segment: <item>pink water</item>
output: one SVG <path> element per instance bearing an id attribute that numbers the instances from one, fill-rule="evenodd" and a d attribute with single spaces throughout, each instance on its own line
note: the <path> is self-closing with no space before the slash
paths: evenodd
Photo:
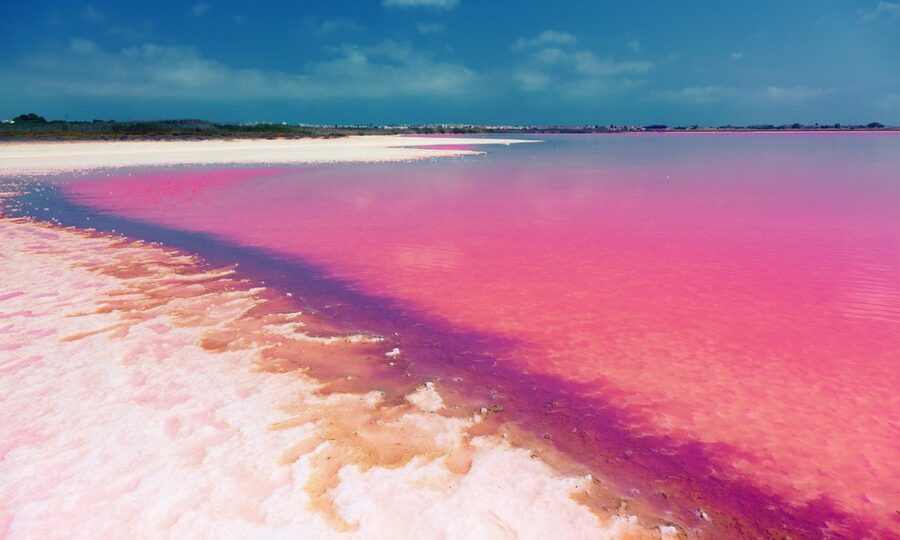
<path id="1" fill-rule="evenodd" d="M 798 535 L 854 536 L 867 529 L 883 536 L 900 533 L 900 444 L 900 137 L 886 134 L 554 136 L 542 143 L 492 150 L 486 156 L 411 164 L 149 172 L 122 177 L 79 180 L 63 185 L 68 199 L 102 213 L 192 233 L 320 269 L 356 292 L 455 329 L 498 338 L 510 346 L 490 352 L 498 372 L 528 374 L 503 387 L 534 429 L 548 431 L 564 450 L 604 470 L 629 470 L 639 491 L 667 485 L 689 501 L 681 505 L 749 515 L 749 527 L 804 528 Z"/>

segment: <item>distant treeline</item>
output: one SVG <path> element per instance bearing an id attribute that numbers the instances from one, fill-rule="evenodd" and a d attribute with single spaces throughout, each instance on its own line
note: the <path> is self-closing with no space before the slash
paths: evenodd
<path id="1" fill-rule="evenodd" d="M 120 121 L 110 120 L 76 121 L 47 120 L 33 113 L 29 113 L 0 124 L 0 138 L 106 139 L 151 138 L 210 138 L 245 137 L 264 138 L 287 137 L 332 137 L 346 134 L 339 130 L 313 128 L 280 124 L 226 124 L 197 120 Z"/>
<path id="2" fill-rule="evenodd" d="M 728 125 L 712 126 L 701 126 L 697 125 L 683 126 L 670 126 L 663 124 L 652 124 L 640 126 L 606 125 L 578 126 L 534 126 L 507 128 L 505 132 L 544 133 L 613 133 L 636 132 L 670 132 L 693 131 L 705 132 L 714 131 L 773 131 L 850 130 L 896 130 L 900 128 L 888 127 L 878 122 L 873 122 L 866 124 L 853 125 L 845 124 L 802 124 L 798 123 L 777 125 L 773 124 L 755 124 L 743 126 Z"/>
<path id="3" fill-rule="evenodd" d="M 722 125 L 715 127 L 699 127 L 698 125 L 686 126 L 678 126 L 672 127 L 660 124 L 656 124 L 644 126 L 644 130 L 652 131 L 657 130 L 679 131 L 702 130 L 761 130 L 766 131 L 789 130 L 854 130 L 861 129 L 865 130 L 884 129 L 887 127 L 879 122 L 872 122 L 864 125 L 861 124 L 857 125 L 850 124 L 844 125 L 838 123 L 834 124 L 802 124 L 798 123 L 774 125 L 775 124 L 753 124 L 745 126 Z"/>
<path id="4" fill-rule="evenodd" d="M 760 130 L 768 131 L 791 130 L 892 130 L 877 122 L 861 125 L 804 125 L 799 123 L 778 125 L 766 124 L 743 126 L 722 125 L 717 127 L 652 125 L 640 126 L 596 125 L 578 126 L 516 126 L 436 125 L 388 126 L 313 126 L 270 123 L 218 123 L 195 119 L 140 121 L 95 120 L 91 121 L 78 121 L 48 120 L 34 113 L 28 113 L 0 123 L 0 139 L 94 139 L 103 140 L 144 139 L 275 138 L 301 138 L 314 137 L 327 138 L 351 135 L 382 134 L 428 134 L 551 133 L 612 133 L 654 131 L 723 131 Z"/>
<path id="5" fill-rule="evenodd" d="M 453 127 L 441 128 L 412 126 L 392 127 L 366 126 L 310 126 L 281 123 L 218 123 L 195 119 L 132 121 L 103 120 L 81 121 L 48 120 L 34 113 L 28 113 L 0 123 L 0 138 L 31 139 L 92 139 L 103 140 L 154 139 L 265 138 L 331 138 L 352 135 L 383 134 L 423 134 L 438 133 L 459 134 L 492 132 L 497 130 L 486 128 Z"/>

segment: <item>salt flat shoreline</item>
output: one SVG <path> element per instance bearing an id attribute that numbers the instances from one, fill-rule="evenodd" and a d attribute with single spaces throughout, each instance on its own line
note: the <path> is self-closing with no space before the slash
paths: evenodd
<path id="1" fill-rule="evenodd" d="M 195 258 L 155 244 L 0 215 L 0 329 L 0 418 L 0 525 L 0 536 L 29 538 L 182 537 L 544 538 L 558 534 L 568 538 L 677 538 L 675 527 L 645 528 L 636 517 L 615 511 L 601 517 L 574 500 L 593 486 L 591 478 L 558 472 L 525 449 L 512 447 L 501 435 L 473 435 L 468 430 L 483 421 L 484 413 L 463 417 L 447 413 L 438 385 L 423 383 L 399 405 L 384 402 L 382 393 L 333 393 L 301 371 L 285 371 L 268 353 L 290 342 L 314 354 L 375 354 L 386 345 L 375 336 L 357 334 L 309 335 L 304 328 L 313 321 L 305 312 L 268 313 L 266 289 L 237 277 L 231 269 L 204 269 Z"/>
<path id="2" fill-rule="evenodd" d="M 98 537 L 121 534 L 137 537 L 421 537 L 536 538 L 560 535 L 569 538 L 677 538 L 682 532 L 672 525 L 644 522 L 623 508 L 601 511 L 578 502 L 593 489 L 596 479 L 557 470 L 527 448 L 515 447 L 501 433 L 477 434 L 486 412 L 465 416 L 447 413 L 439 384 L 424 382 L 399 405 L 384 402 L 382 393 L 331 393 L 301 370 L 285 372 L 281 362 L 303 362 L 303 357 L 275 359 L 271 355 L 286 345 L 384 358 L 384 343 L 375 335 L 312 336 L 303 329 L 314 322 L 304 313 L 278 313 L 265 309 L 267 299 L 281 294 L 238 277 L 231 268 L 210 269 L 195 257 L 161 246 L 118 236 L 5 215 L 0 203 L 0 391 L 4 396 L 0 413 L 0 489 L 0 536 L 53 538 Z M 516 140 L 407 137 L 362 137 L 319 141 L 241 141 L 7 144 L 0 146 L 0 177 L 120 167 L 200 164 L 372 162 L 473 154 L 460 144 L 512 144 Z M 21 178 L 17 187 L 26 192 L 34 180 Z M 0 202 L 17 194 L 0 192 Z M 453 144 L 453 149 L 420 148 Z"/>
<path id="3" fill-rule="evenodd" d="M 478 150 L 458 146 L 504 145 L 536 141 L 523 139 L 392 136 L 377 136 L 373 135 L 328 139 L 279 139 L 139 141 L 98 141 L 8 142 L 0 143 L 0 175 L 52 174 L 65 172 L 124 167 L 194 165 L 291 164 L 305 164 L 347 162 L 384 162 L 479 154 Z M 435 146 L 452 146 L 453 148 L 428 148 Z"/>

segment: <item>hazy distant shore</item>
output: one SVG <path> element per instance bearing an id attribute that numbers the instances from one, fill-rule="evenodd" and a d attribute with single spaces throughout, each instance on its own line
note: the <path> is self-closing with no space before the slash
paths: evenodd
<path id="1" fill-rule="evenodd" d="M 429 124 L 348 124 L 320 125 L 277 123 L 223 123 L 192 119 L 132 121 L 102 120 L 84 121 L 48 120 L 32 112 L 7 120 L 0 121 L 0 141 L 114 141 L 137 140 L 150 141 L 276 139 L 323 139 L 353 136 L 416 135 L 499 135 L 536 134 L 606 134 L 639 133 L 796 132 L 900 131 L 900 126 L 887 126 L 879 122 L 854 124 L 826 123 L 805 124 L 799 123 L 780 124 L 760 123 L 744 125 L 654 124 L 511 124 L 501 125 L 433 123 Z"/>
<path id="2" fill-rule="evenodd" d="M 0 175 L 41 174 L 120 167 L 161 166 L 211 164 L 299 164 L 341 162 L 379 162 L 477 154 L 477 150 L 458 148 L 460 140 L 455 138 L 394 136 L 357 136 L 334 139 L 276 139 L 133 141 L 94 141 L 10 142 L 0 143 Z M 466 145 L 485 145 L 508 144 L 533 141 L 491 138 L 487 139 L 467 138 Z M 450 145 L 455 148 L 434 148 Z"/>

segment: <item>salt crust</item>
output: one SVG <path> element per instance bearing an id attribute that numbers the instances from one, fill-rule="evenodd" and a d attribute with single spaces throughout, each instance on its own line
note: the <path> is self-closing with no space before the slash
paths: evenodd
<path id="1" fill-rule="evenodd" d="M 183 141 L 87 141 L 65 142 L 22 142 L 0 143 L 0 174 L 44 174 L 118 167 L 163 166 L 194 164 L 296 164 L 309 163 L 394 161 L 478 154 L 478 151 L 458 148 L 462 145 L 489 145 L 534 142 L 530 140 L 487 138 L 417 137 L 395 136 L 354 136 L 336 139 L 224 140 Z M 420 147 L 451 146 L 444 149 Z"/>
<path id="2" fill-rule="evenodd" d="M 161 247 L 20 220 L 0 218 L 0 459 L 0 536 L 19 538 L 297 538 L 620 538 L 670 538 L 678 533 L 673 529 L 647 531 L 634 517 L 610 515 L 603 519 L 572 499 L 590 480 L 561 474 L 523 449 L 512 448 L 497 436 L 468 437 L 464 429 L 480 419 L 442 416 L 439 389 L 429 382 L 407 397 L 408 406 L 384 415 L 381 394 L 323 394 L 318 383 L 299 372 L 273 373 L 258 369 L 259 350 L 251 347 L 213 352 L 200 346 L 203 335 L 249 313 L 259 302 L 259 287 L 179 289 L 178 295 L 129 314 L 124 308 L 98 309 L 114 300 L 137 301 L 181 281 L 180 287 L 229 279 L 227 271 L 184 271 L 193 260 Z M 427 451 L 398 466 L 369 466 L 351 460 L 340 465 L 322 494 L 309 487 L 325 457 L 358 453 L 335 453 L 343 442 L 330 436 L 325 426 L 354 421 L 340 415 L 349 410 L 405 439 L 425 441 Z M 449 461 L 463 445 L 472 450 L 462 471 Z M 132 277 L 121 261 L 131 261 L 149 271 Z M 271 330 L 279 336 L 303 332 L 297 324 Z M 290 460 L 284 453 L 304 440 L 306 447 Z M 361 336 L 343 336 L 343 343 L 376 341 Z M 289 421 L 299 410 L 305 421 Z"/>

